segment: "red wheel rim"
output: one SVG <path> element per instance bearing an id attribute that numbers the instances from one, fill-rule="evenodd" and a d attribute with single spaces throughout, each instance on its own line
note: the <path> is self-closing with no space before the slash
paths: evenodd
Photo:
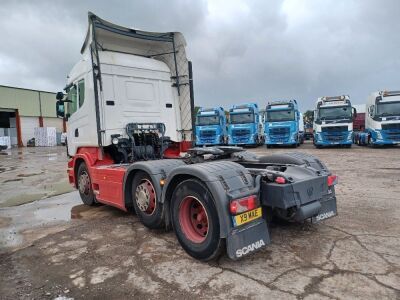
<path id="1" fill-rule="evenodd" d="M 154 187 L 151 182 L 151 181 L 147 179 L 143 179 L 137 187 L 135 193 L 135 200 L 140 210 L 146 214 L 151 215 L 154 213 L 156 206 L 156 193 Z"/>
<path id="2" fill-rule="evenodd" d="M 188 196 L 182 200 L 179 210 L 179 220 L 181 228 L 183 232 L 187 239 L 194 243 L 200 243 L 204 242 L 207 236 L 209 227 L 208 216 L 206 211 L 202 203 L 196 198 L 192 196 Z"/>

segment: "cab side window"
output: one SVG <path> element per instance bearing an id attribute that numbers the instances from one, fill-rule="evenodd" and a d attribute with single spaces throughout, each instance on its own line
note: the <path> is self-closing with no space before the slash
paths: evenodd
<path id="1" fill-rule="evenodd" d="M 76 112 L 77 108 L 77 89 L 75 85 L 73 85 L 69 90 L 67 96 L 67 100 L 68 100 L 72 102 L 68 102 L 67 108 L 68 110 L 68 114 L 71 115 Z"/>
<path id="2" fill-rule="evenodd" d="M 67 99 L 71 102 L 68 102 L 67 107 L 67 111 L 70 116 L 74 114 L 79 108 L 81 108 L 84 102 L 85 96 L 85 87 L 84 80 L 80 80 L 78 83 L 73 85 L 69 90 L 67 94 Z"/>
<path id="3" fill-rule="evenodd" d="M 79 108 L 82 107 L 83 103 L 84 103 L 85 93 L 85 85 L 84 80 L 80 80 L 78 83 L 78 87 L 79 101 Z"/>

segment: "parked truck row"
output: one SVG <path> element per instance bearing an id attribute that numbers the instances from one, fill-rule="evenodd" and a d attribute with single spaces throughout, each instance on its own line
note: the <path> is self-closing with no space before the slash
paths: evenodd
<path id="1" fill-rule="evenodd" d="M 367 104 L 363 105 L 352 106 L 349 96 L 345 95 L 339 96 L 318 98 L 314 112 L 313 133 L 313 140 L 314 144 L 318 149 L 327 146 L 341 146 L 349 148 L 354 143 L 358 145 L 370 145 L 374 146 L 383 145 L 395 145 L 400 144 L 400 91 L 379 91 L 371 93 L 368 97 Z"/>
<path id="2" fill-rule="evenodd" d="M 180 32 L 150 32 L 114 25 L 89 12 L 89 28 L 81 51 L 82 57 L 67 76 L 67 84 L 63 92 L 57 93 L 56 113 L 67 120 L 68 178 L 86 205 L 101 203 L 113 206 L 127 212 L 134 212 L 143 225 L 151 229 L 157 228 L 172 229 L 184 250 L 195 259 L 211 260 L 225 250 L 230 258 L 238 259 L 270 244 L 269 221 L 273 216 L 290 221 L 302 222 L 309 220 L 315 223 L 337 215 L 335 189 L 337 178 L 318 158 L 302 153 L 292 153 L 258 156 L 233 146 L 193 147 L 191 139 L 193 131 L 200 137 L 212 136 L 206 130 L 215 130 L 214 142 L 229 139 L 229 132 L 239 141 L 260 143 L 258 106 L 250 105 L 232 107 L 230 128 L 226 131 L 223 109 L 201 110 L 195 117 L 192 66 L 185 54 L 186 41 Z M 299 116 L 292 108 L 293 102 L 285 108 L 292 117 L 288 121 L 298 120 Z M 194 130 L 194 116 L 199 127 Z"/>
<path id="3" fill-rule="evenodd" d="M 304 125 L 302 115 L 298 108 L 297 100 L 290 100 L 288 101 L 275 101 L 268 103 L 264 114 L 261 113 L 256 103 L 247 103 L 239 105 L 233 105 L 226 114 L 222 107 L 212 108 L 200 108 L 197 113 L 196 120 L 196 127 L 195 144 L 198 146 L 223 145 L 242 146 L 257 146 L 265 144 L 268 148 L 274 145 L 287 145 L 295 147 L 299 146 L 304 140 Z"/>

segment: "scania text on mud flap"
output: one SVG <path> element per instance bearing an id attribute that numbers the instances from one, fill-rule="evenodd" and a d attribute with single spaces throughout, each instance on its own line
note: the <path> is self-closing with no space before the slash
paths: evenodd
<path id="1" fill-rule="evenodd" d="M 172 228 L 183 249 L 194 258 L 205 261 L 218 257 L 225 249 L 230 259 L 237 259 L 254 252 L 269 244 L 270 238 L 264 209 L 268 209 L 278 216 L 290 220 L 302 221 L 319 216 L 324 218 L 336 215 L 336 199 L 333 186 L 328 187 L 329 171 L 318 159 L 302 154 L 277 155 L 258 157 L 237 147 L 220 146 L 216 147 L 192 148 L 193 110 L 194 106 L 193 93 L 192 67 L 185 54 L 186 43 L 182 34 L 175 32 L 158 33 L 141 31 L 114 25 L 89 12 L 89 28 L 82 50 L 82 60 L 78 62 L 69 74 L 66 89 L 67 97 L 61 92 L 57 94 L 56 113 L 68 121 L 67 140 L 67 150 L 70 157 L 67 170 L 70 183 L 78 189 L 82 201 L 87 205 L 93 205 L 98 202 L 113 206 L 125 211 L 134 211 L 143 225 L 150 229 L 161 228 Z"/>

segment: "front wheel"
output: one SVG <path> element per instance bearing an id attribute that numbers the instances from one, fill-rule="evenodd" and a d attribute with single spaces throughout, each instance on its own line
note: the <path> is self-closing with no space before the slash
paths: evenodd
<path id="1" fill-rule="evenodd" d="M 163 208 L 162 203 L 158 202 L 156 190 L 152 181 L 149 175 L 142 171 L 138 171 L 135 175 L 133 179 L 132 186 L 132 195 L 133 205 L 134 209 L 142 224 L 148 228 L 153 229 L 157 229 L 163 227 L 164 223 L 163 212 Z"/>
<path id="2" fill-rule="evenodd" d="M 223 241 L 220 237 L 220 227 L 218 215 L 214 200 L 210 192 L 200 181 L 193 179 L 189 179 L 180 183 L 175 190 L 172 196 L 171 210 L 173 227 L 179 242 L 186 252 L 191 256 L 197 259 L 205 261 L 211 260 L 218 257 L 221 253 L 224 245 Z"/>
<path id="3" fill-rule="evenodd" d="M 82 202 L 86 205 L 92 206 L 96 203 L 95 196 L 92 189 L 90 174 L 89 173 L 85 163 L 83 162 L 79 165 L 77 173 L 77 185 L 78 189 Z"/>

